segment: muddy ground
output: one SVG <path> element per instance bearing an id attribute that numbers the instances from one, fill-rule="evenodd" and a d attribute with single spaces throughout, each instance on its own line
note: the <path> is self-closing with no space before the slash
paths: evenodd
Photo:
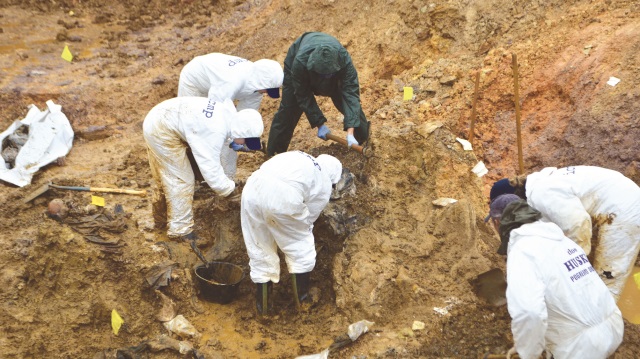
<path id="1" fill-rule="evenodd" d="M 369 334 L 330 356 L 337 358 L 475 358 L 487 353 L 505 353 L 512 343 L 507 307 L 494 307 L 474 295 L 470 280 L 493 267 L 504 269 L 504 259 L 497 255 L 498 238 L 482 220 L 488 211 L 486 197 L 493 181 L 518 171 L 512 55 L 517 54 L 525 170 L 576 164 L 598 165 L 621 171 L 639 183 L 640 84 L 640 5 L 634 1 L 524 1 L 460 0 L 442 1 L 226 0 L 4 1 L 0 2 L 0 129 L 25 116 L 29 103 L 44 109 L 47 99 L 60 104 L 75 130 L 74 145 L 63 166 L 49 165 L 36 174 L 31 185 L 21 189 L 2 182 L 0 202 L 0 351 L 2 358 L 115 358 L 117 348 L 131 357 L 168 358 L 186 357 L 174 350 L 126 349 L 165 334 L 174 338 L 156 317 L 163 307 L 163 295 L 175 302 L 175 311 L 192 323 L 201 335 L 187 339 L 205 358 L 291 358 L 324 350 L 353 323 L 364 319 L 375 322 Z M 320 291 L 319 301 L 310 313 L 298 314 L 291 300 L 290 282 L 283 267 L 282 281 L 275 287 L 277 316 L 263 321 L 255 317 L 253 284 L 245 277 L 235 301 L 224 306 L 204 300 L 191 270 L 199 262 L 186 244 L 169 241 L 163 233 L 153 230 L 149 198 L 104 193 L 107 214 L 119 203 L 126 214 L 117 216 L 117 232 L 99 232 L 116 245 L 106 246 L 88 241 L 70 225 L 47 218 L 44 213 L 49 200 L 60 198 L 69 206 L 72 219 L 94 212 L 89 193 L 51 190 L 26 205 L 21 198 L 48 181 L 69 185 L 153 189 L 140 128 L 145 115 L 155 104 L 176 95 L 180 68 L 195 56 L 211 52 L 235 54 L 253 60 L 269 57 L 282 63 L 289 45 L 305 31 L 324 31 L 337 37 L 348 48 L 360 76 L 362 105 L 373 126 L 373 157 L 367 159 L 336 144 L 320 141 L 302 118 L 289 148 L 335 155 L 356 174 L 357 194 L 332 202 L 315 226 L 319 260 L 311 282 Z M 207 241 L 202 248 L 208 258 L 248 265 L 239 224 L 239 208 L 202 187 L 196 192 L 196 231 Z M 625 321 L 625 338 L 614 358 L 640 357 L 640 328 Z M 156 293 L 145 280 L 150 269 L 167 261 L 175 262 L 172 281 Z M 480 72 L 474 151 L 464 151 L 455 137 L 468 138 L 475 77 Z M 266 159 L 261 153 L 240 154 L 238 178 L 245 178 Z M 332 129 L 340 129 L 340 115 L 327 101 L 320 101 Z M 278 100 L 264 99 L 262 109 L 267 133 Z M 116 337 L 111 330 L 111 311 L 116 309 L 126 322 Z M 482 160 L 490 172 L 480 179 L 470 169 Z M 445 207 L 433 206 L 432 201 L 445 196 L 459 201 Z M 70 64 L 59 57 L 66 44 L 75 57 Z M 403 102 L 402 87 L 413 86 L 415 98 Z M 414 320 L 426 323 L 423 330 L 411 330 Z M 605 84 L 612 75 L 622 80 L 614 87 Z M 439 314 L 434 308 L 448 308 L 448 314 Z"/>

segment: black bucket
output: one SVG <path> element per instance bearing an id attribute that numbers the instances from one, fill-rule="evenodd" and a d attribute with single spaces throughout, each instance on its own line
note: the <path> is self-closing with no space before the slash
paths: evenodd
<path id="1" fill-rule="evenodd" d="M 208 268 L 203 264 L 195 268 L 195 274 L 198 279 L 200 292 L 205 300 L 223 304 L 229 303 L 235 299 L 238 288 L 245 275 L 242 267 L 231 263 L 223 262 L 210 262 Z"/>

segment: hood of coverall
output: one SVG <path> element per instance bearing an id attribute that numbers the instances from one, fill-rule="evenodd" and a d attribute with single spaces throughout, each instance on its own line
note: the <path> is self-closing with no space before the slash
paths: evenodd
<path id="1" fill-rule="evenodd" d="M 532 197 L 532 191 L 537 188 L 540 181 L 547 178 L 557 170 L 557 167 L 546 167 L 539 171 L 529 174 L 526 179 L 526 184 L 525 189 L 527 198 Z"/>
<path id="2" fill-rule="evenodd" d="M 341 177 L 342 171 L 342 165 L 340 161 L 336 158 L 330 155 L 322 154 L 316 158 L 317 163 L 320 165 L 322 172 L 327 174 L 332 184 L 337 184 Z"/>
<path id="3" fill-rule="evenodd" d="M 263 90 L 282 87 L 284 75 L 283 70 L 279 63 L 273 60 L 266 59 L 262 59 L 253 63 L 253 71 L 246 85 L 247 88 L 252 92 L 259 90 Z"/>
<path id="4" fill-rule="evenodd" d="M 307 69 L 315 72 L 319 74 L 333 74 L 339 72 L 344 65 L 343 59 L 341 59 L 339 49 L 333 46 L 326 45 L 322 45 L 312 52 L 309 56 L 307 64 Z"/>
<path id="5" fill-rule="evenodd" d="M 522 225 L 538 221 L 542 216 L 540 212 L 528 205 L 525 200 L 517 199 L 517 196 L 513 195 L 516 200 L 509 202 L 502 213 L 499 229 L 501 244 L 497 252 L 498 254 L 505 255 L 507 254 L 508 246 L 512 230 L 519 229 Z M 513 196 L 511 195 L 502 195 L 505 196 Z"/>
<path id="6" fill-rule="evenodd" d="M 238 112 L 234 118 L 227 122 L 229 129 L 229 137 L 234 139 L 239 138 L 244 138 L 259 137 L 262 135 L 264 128 L 262 117 L 258 111 L 251 109 L 246 109 Z"/>

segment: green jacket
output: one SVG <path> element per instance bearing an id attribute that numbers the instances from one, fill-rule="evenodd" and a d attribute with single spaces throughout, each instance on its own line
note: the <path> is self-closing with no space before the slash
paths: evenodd
<path id="1" fill-rule="evenodd" d="M 308 32 L 299 37 L 290 48 L 284 62 L 285 82 L 290 79 L 298 104 L 306 115 L 310 123 L 314 128 L 327 121 L 315 100 L 315 95 L 342 98 L 342 104 L 344 116 L 344 128 L 357 127 L 361 124 L 359 120 L 361 109 L 358 76 L 349 54 L 339 41 L 330 35 L 318 32 Z M 339 70 L 332 78 L 327 78 L 309 69 L 313 67 L 314 62 L 310 60 L 310 56 L 319 46 L 330 46 L 338 51 L 338 62 Z"/>

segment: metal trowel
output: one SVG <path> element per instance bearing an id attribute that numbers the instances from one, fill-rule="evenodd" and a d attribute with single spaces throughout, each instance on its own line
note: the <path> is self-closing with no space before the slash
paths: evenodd
<path id="1" fill-rule="evenodd" d="M 500 268 L 495 268 L 477 276 L 477 277 L 470 281 L 474 289 L 475 294 L 488 302 L 492 305 L 498 307 L 506 304 L 506 290 L 507 284 L 504 274 Z"/>

